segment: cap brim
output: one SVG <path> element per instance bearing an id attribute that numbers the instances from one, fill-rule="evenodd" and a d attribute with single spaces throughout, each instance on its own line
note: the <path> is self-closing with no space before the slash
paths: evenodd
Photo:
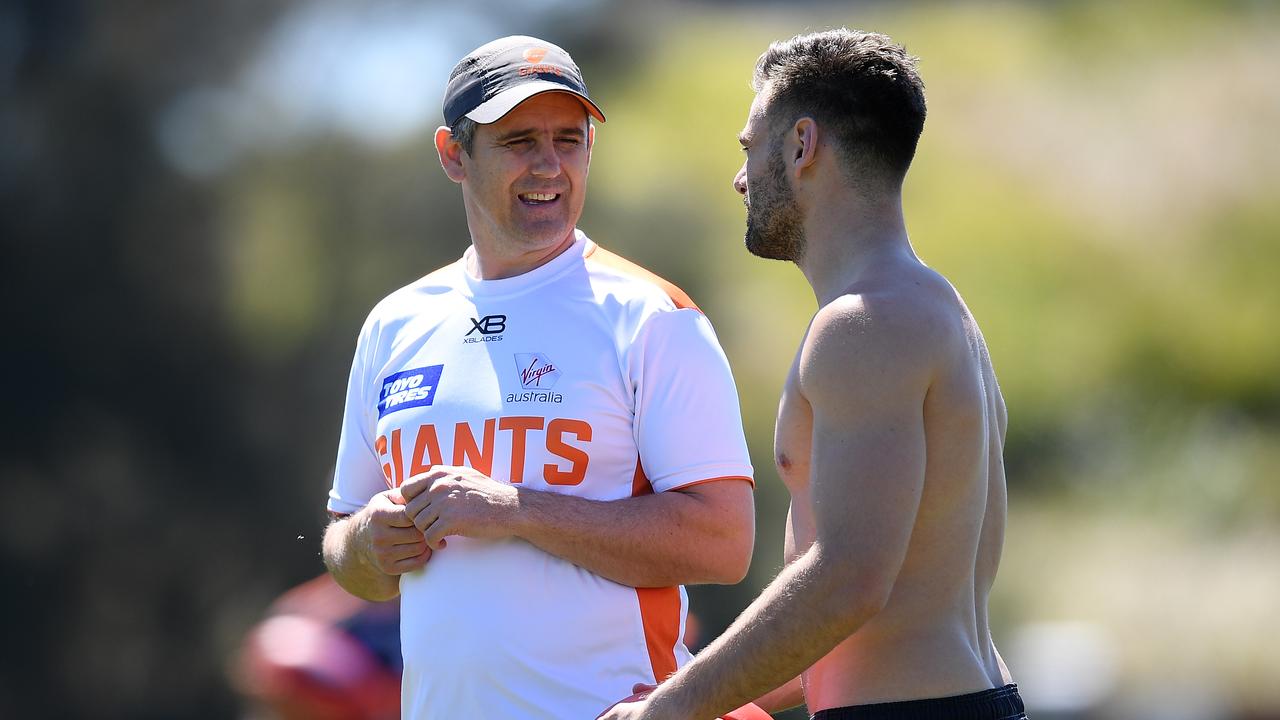
<path id="1" fill-rule="evenodd" d="M 562 92 L 572 95 L 581 101 L 590 115 L 601 123 L 605 122 L 605 117 L 602 111 L 586 96 L 558 83 L 547 81 L 530 81 L 505 90 L 464 115 L 480 124 L 487 124 L 499 120 L 522 102 L 535 95 L 550 92 Z"/>

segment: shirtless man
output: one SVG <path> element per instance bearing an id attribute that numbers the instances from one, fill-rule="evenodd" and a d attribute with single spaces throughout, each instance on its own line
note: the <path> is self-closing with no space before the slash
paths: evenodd
<path id="1" fill-rule="evenodd" d="M 703 720 L 751 699 L 770 711 L 805 703 L 816 718 L 950 718 L 1013 720 L 1025 718 L 1021 698 L 990 636 L 987 601 L 1000 559 L 1006 516 L 1006 492 L 1002 456 L 1007 414 L 978 324 L 952 286 L 914 254 L 905 229 L 900 191 L 925 119 L 925 98 L 914 60 L 886 36 L 842 29 L 801 36 L 770 46 L 757 63 L 753 85 L 757 93 L 740 140 L 748 157 L 733 182 L 748 207 L 746 246 L 758 256 L 795 262 L 811 284 L 819 306 L 791 368 L 780 403 L 775 442 L 777 467 L 792 496 L 785 547 L 788 565 L 722 636 L 642 701 L 616 706 L 604 718 Z"/>

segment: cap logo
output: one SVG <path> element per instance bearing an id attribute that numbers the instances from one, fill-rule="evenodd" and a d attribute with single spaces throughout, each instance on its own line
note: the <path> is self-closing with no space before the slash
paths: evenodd
<path id="1" fill-rule="evenodd" d="M 541 62 L 548 52 L 548 48 L 534 47 L 524 51 L 523 56 L 525 60 L 531 63 L 537 63 Z"/>

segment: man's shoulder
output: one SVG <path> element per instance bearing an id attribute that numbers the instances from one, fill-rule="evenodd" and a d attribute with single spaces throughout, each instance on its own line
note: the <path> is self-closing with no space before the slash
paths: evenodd
<path id="1" fill-rule="evenodd" d="M 455 263 L 434 271 L 387 294 L 370 309 L 361 328 L 360 344 L 387 342 L 411 321 L 440 307 L 439 303 L 454 293 L 462 279 Z"/>
<path id="2" fill-rule="evenodd" d="M 812 383 L 827 384 L 841 378 L 863 383 L 872 378 L 926 382 L 935 370 L 942 352 L 954 340 L 958 316 L 953 302 L 949 302 L 937 282 L 921 275 L 919 283 L 887 283 L 851 288 L 818 309 L 806 335 L 802 352 L 801 371 Z"/>
<path id="3" fill-rule="evenodd" d="M 386 320 L 409 314 L 413 314 L 422 310 L 424 301 L 445 296 L 455 291 L 463 280 L 455 262 L 433 271 L 387 294 L 371 310 L 369 316 L 371 320 Z"/>
<path id="4" fill-rule="evenodd" d="M 627 295 L 630 300 L 658 298 L 678 309 L 688 308 L 700 311 L 697 305 L 685 291 L 673 283 L 644 267 L 598 245 L 593 243 L 586 251 L 584 258 L 588 271 L 597 276 L 614 280 L 613 289 Z"/>
<path id="5" fill-rule="evenodd" d="M 878 277 L 871 281 L 851 286 L 815 313 L 814 326 L 821 332 L 849 333 L 892 346 L 903 344 L 910 346 L 925 345 L 944 340 L 955 328 L 962 306 L 954 289 L 944 277 L 927 267 L 921 266 L 887 277 Z"/>

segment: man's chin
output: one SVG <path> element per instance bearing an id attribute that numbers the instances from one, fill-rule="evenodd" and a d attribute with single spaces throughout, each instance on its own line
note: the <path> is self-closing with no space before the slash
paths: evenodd
<path id="1" fill-rule="evenodd" d="M 787 252 L 787 248 L 761 241 L 759 238 L 750 233 L 745 236 L 745 246 L 749 253 L 759 258 L 783 261 L 795 261 L 796 258 L 792 257 L 791 253 Z"/>
<path id="2" fill-rule="evenodd" d="M 575 225 L 562 222 L 554 223 L 539 223 L 525 226 L 521 232 L 520 238 L 523 245 L 530 248 L 549 248 L 557 246 L 573 236 Z"/>

